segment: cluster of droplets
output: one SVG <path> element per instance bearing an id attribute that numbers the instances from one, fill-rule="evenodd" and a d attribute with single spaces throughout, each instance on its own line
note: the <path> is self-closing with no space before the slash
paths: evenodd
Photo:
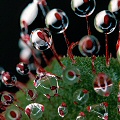
<path id="1" fill-rule="evenodd" d="M 74 61 L 74 57 L 73 57 L 71 48 L 72 49 L 77 45 L 80 52 L 83 56 L 92 56 L 98 53 L 100 49 L 100 44 L 97 38 L 91 34 L 91 32 L 88 17 L 94 12 L 96 5 L 95 0 L 71 0 L 71 7 L 75 14 L 80 17 L 86 17 L 88 35 L 82 37 L 80 41 L 71 44 L 67 38 L 65 31 L 67 30 L 69 24 L 69 20 L 65 12 L 60 9 L 55 8 L 50 11 L 45 0 L 35 0 L 27 6 L 23 11 L 20 18 L 21 38 L 19 43 L 21 47 L 21 51 L 20 58 L 21 62 L 16 65 L 16 71 L 21 75 L 33 75 L 34 79 L 33 83 L 35 88 L 39 88 L 42 94 L 50 100 L 51 97 L 59 96 L 59 91 L 60 87 L 59 84 L 59 80 L 63 80 L 67 85 L 73 85 L 76 83 L 81 82 L 81 77 L 79 69 L 73 65 L 76 63 L 74 62 L 71 66 L 67 67 L 62 64 L 54 48 L 54 45 L 52 37 L 52 32 L 59 34 L 63 33 L 68 49 L 68 54 L 71 60 Z M 11 105 L 15 100 L 14 96 L 9 93 L 2 93 L 1 98 L 1 103 L 2 109 L 5 109 L 6 111 L 5 117 L 11 120 L 16 120 L 21 119 L 22 114 L 21 114 L 20 110 L 24 111 L 27 116 L 31 119 L 37 120 L 41 118 L 44 113 L 44 105 L 35 102 L 38 95 L 36 89 L 27 89 L 25 90 L 20 86 L 16 76 L 11 73 L 1 69 L 0 76 L 1 80 L 5 86 L 10 87 L 16 86 L 25 94 L 28 101 L 33 101 L 33 103 L 27 105 L 25 109 L 23 109 L 15 103 L 15 108 L 11 110 L 12 109 L 6 109 L 6 107 Z M 102 33 L 103 33 L 107 36 L 115 30 L 117 23 L 116 17 L 113 13 L 119 11 L 119 2 L 117 5 L 118 0 L 111 0 L 109 6 L 109 10 L 104 10 L 98 13 L 94 20 L 95 29 Z M 61 77 L 48 72 L 42 68 L 38 60 L 35 55 L 39 52 L 41 53 L 48 49 L 51 49 L 58 62 L 62 68 L 63 72 Z M 104 73 L 97 73 L 95 78 L 93 87 L 96 93 L 102 96 L 108 97 L 111 93 L 113 84 L 111 79 Z M 87 107 L 88 112 L 92 112 L 96 113 L 99 118 L 106 120 L 108 120 L 108 106 L 107 101 L 96 105 L 92 105 Z M 75 91 L 73 95 L 73 103 L 80 107 L 85 104 L 86 104 L 89 98 L 89 91 L 83 88 L 82 88 Z M 44 28 L 37 28 L 32 31 L 30 35 L 28 33 L 28 26 L 31 25 L 37 16 L 38 12 L 38 5 L 42 11 L 42 12 L 45 17 L 45 21 L 46 27 Z M 58 108 L 58 115 L 63 118 L 69 111 L 66 103 L 64 101 Z M 31 54 L 34 58 L 34 62 L 36 69 L 36 75 L 34 75 L 30 72 L 31 70 L 29 64 L 29 60 Z M 106 36 L 106 64 L 109 68 L 110 61 L 108 47 L 108 40 Z M 76 120 L 86 120 L 86 114 L 82 110 L 76 118 Z M 120 55 L 120 43 L 118 40 L 117 47 L 117 54 L 118 60 Z M 120 96 L 118 93 L 118 99 Z M 120 108 L 118 104 L 119 112 Z M 120 102 L 119 99 L 118 103 Z"/>

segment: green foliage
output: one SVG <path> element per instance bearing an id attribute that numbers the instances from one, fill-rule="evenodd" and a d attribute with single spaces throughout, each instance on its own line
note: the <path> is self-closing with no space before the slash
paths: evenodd
<path id="1" fill-rule="evenodd" d="M 45 110 L 43 116 L 40 120 L 63 120 L 61 119 L 68 120 L 75 120 L 78 115 L 80 111 L 84 111 L 88 120 L 101 120 L 95 114 L 87 112 L 86 107 L 90 105 L 97 104 L 104 102 L 108 102 L 109 106 L 108 105 L 108 110 L 109 120 L 119 120 L 120 118 L 120 117 L 117 112 L 117 99 L 118 87 L 118 83 L 120 79 L 120 65 L 116 59 L 112 58 L 111 57 L 110 66 L 108 69 L 106 66 L 105 58 L 103 57 L 97 57 L 95 61 L 95 65 L 96 73 L 103 72 L 107 74 L 112 80 L 113 82 L 113 86 L 112 91 L 109 97 L 103 97 L 99 95 L 94 91 L 93 86 L 93 81 L 96 75 L 92 73 L 92 67 L 91 58 L 89 57 L 75 57 L 76 62 L 73 66 L 77 67 L 80 71 L 80 78 L 82 82 L 76 83 L 73 85 L 68 85 L 63 81 L 65 80 L 59 80 L 59 86 L 63 88 L 58 89 L 60 90 L 59 91 L 60 96 L 56 97 L 51 97 L 50 101 L 44 96 L 42 94 L 39 89 L 39 86 L 36 90 L 38 91 L 38 97 L 35 102 L 37 102 L 44 105 L 45 106 Z M 89 92 L 89 97 L 88 102 L 84 105 L 80 107 L 79 107 L 73 103 L 73 94 L 77 89 L 81 89 L 79 88 L 83 88 L 88 90 Z M 57 75 L 61 77 L 62 75 L 62 68 L 61 68 L 56 60 L 54 60 L 51 64 L 51 65 L 46 68 L 46 70 Z M 62 118 L 58 115 L 57 110 L 58 106 L 63 102 L 67 102 L 66 103 L 68 107 L 68 114 L 63 118 Z M 26 100 L 25 96 L 20 90 L 16 95 L 18 99 L 21 102 L 17 105 L 19 105 L 24 108 L 28 104 L 32 102 Z M 65 57 L 61 59 L 62 62 L 66 67 L 72 65 L 72 64 L 71 60 L 67 57 Z M 28 88 L 34 88 L 32 80 L 27 84 Z M 29 119 L 23 112 L 23 115 L 22 120 L 29 120 Z"/>

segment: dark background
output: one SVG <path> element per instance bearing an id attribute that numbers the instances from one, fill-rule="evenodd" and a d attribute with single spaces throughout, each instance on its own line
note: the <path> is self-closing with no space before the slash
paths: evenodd
<path id="1" fill-rule="evenodd" d="M 33 1 L 31 0 L 0 0 L 0 66 L 1 66 L 7 71 L 11 71 L 16 74 L 16 68 L 15 70 L 16 64 L 20 63 L 19 62 L 19 54 L 20 50 L 18 46 L 18 41 L 20 37 L 20 26 L 19 21 L 21 13 L 23 10 L 28 4 L 29 3 Z M 57 8 L 62 9 L 67 15 L 69 19 L 69 25 L 67 31 L 66 30 L 67 36 L 70 42 L 80 40 L 83 36 L 87 34 L 86 24 L 86 20 L 85 18 L 81 18 L 75 15 L 71 8 L 71 0 L 47 0 L 48 5 L 50 9 Z M 108 6 L 109 0 L 96 0 L 96 8 L 93 14 L 89 17 L 89 21 L 91 29 L 92 34 L 96 36 L 98 39 L 101 45 L 101 48 L 99 53 L 98 54 L 102 56 L 105 54 L 105 38 L 104 34 L 97 32 L 95 28 L 94 27 L 94 18 L 97 13 L 103 10 L 109 9 L 108 8 Z M 67 50 L 63 35 L 64 34 L 53 34 L 53 38 L 55 45 L 56 50 L 59 55 L 65 55 Z M 118 36 L 118 27 L 117 27 L 114 32 L 109 35 L 109 50 L 113 57 L 116 57 L 116 43 Z M 32 24 L 32 25 L 29 26 L 29 31 L 39 27 L 45 27 L 44 21 L 44 17 L 43 17 L 41 12 L 39 9 L 39 13 L 38 16 Z M 78 48 L 75 48 L 72 52 L 76 55 L 82 56 L 81 55 L 78 50 Z M 48 57 L 49 59 L 52 54 L 49 51 L 48 49 L 45 53 Z"/>

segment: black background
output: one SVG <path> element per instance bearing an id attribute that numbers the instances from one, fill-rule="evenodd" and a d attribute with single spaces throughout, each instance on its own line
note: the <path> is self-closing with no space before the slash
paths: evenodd
<path id="1" fill-rule="evenodd" d="M 7 71 L 11 71 L 17 75 L 16 70 L 15 68 L 19 61 L 19 54 L 20 50 L 18 46 L 18 41 L 20 37 L 20 26 L 19 21 L 21 13 L 23 10 L 32 0 L 0 0 L 0 66 L 1 66 Z M 50 9 L 57 8 L 62 9 L 67 15 L 69 19 L 69 24 L 68 28 L 66 32 L 68 38 L 70 42 L 75 41 L 73 42 L 80 40 L 83 36 L 87 34 L 86 24 L 86 20 L 85 18 L 81 18 L 75 15 L 71 8 L 71 0 L 47 0 L 48 5 Z M 97 13 L 103 10 L 107 10 L 108 8 L 109 0 L 96 0 L 96 8 L 93 14 L 89 17 L 89 21 L 91 29 L 92 34 L 96 36 L 101 44 L 101 48 L 99 53 L 98 54 L 102 56 L 105 54 L 105 38 L 104 34 L 98 32 L 94 27 L 94 18 Z M 65 55 L 67 50 L 63 35 L 64 34 L 53 34 L 53 39 L 57 53 L 60 55 Z M 116 57 L 116 43 L 118 36 L 118 27 L 116 27 L 115 31 L 109 35 L 109 50 L 111 54 L 112 52 L 113 57 Z M 38 16 L 33 23 L 29 27 L 29 32 L 34 29 L 40 27 L 45 27 L 44 21 L 44 17 L 42 15 L 40 9 L 39 12 Z M 78 50 L 78 48 L 75 48 L 73 52 L 76 55 L 82 56 L 81 55 Z M 49 50 L 48 49 L 45 53 L 48 58 L 53 54 L 49 54 Z"/>

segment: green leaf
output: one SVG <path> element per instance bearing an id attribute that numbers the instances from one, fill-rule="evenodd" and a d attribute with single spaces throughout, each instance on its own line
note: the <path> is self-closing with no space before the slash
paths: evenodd
<path id="1" fill-rule="evenodd" d="M 55 97 L 51 97 L 51 98 L 50 102 L 40 91 L 39 87 L 36 89 L 38 93 L 38 97 L 35 102 L 37 102 L 44 105 L 45 106 L 45 110 L 43 116 L 40 120 L 59 120 L 63 119 L 58 114 L 57 109 L 59 105 L 63 102 L 65 102 L 67 105 L 68 109 L 68 113 L 64 118 L 64 120 L 75 120 L 79 113 L 81 111 L 85 112 L 87 119 L 88 120 L 102 120 L 95 115 L 95 114 L 87 112 L 86 107 L 90 105 L 98 104 L 104 102 L 108 102 L 109 106 L 108 105 L 108 110 L 109 120 L 116 120 L 120 119 L 120 117 L 117 112 L 117 99 L 118 89 L 118 85 L 120 78 L 120 65 L 117 60 L 118 59 L 112 58 L 111 57 L 110 64 L 110 68 L 106 67 L 105 57 L 96 57 L 95 64 L 96 74 L 93 74 L 92 69 L 92 61 L 90 57 L 75 57 L 76 62 L 77 63 L 72 66 L 74 66 L 80 70 L 80 78 L 82 82 L 76 83 L 73 85 L 68 85 L 63 81 L 65 80 L 59 80 L 59 86 L 63 88 L 59 88 L 59 95 L 61 96 Z M 95 77 L 99 72 L 103 72 L 105 73 L 112 79 L 113 85 L 112 91 L 109 97 L 104 97 L 99 95 L 94 91 L 93 86 L 93 82 Z M 79 88 L 83 88 L 88 90 L 89 92 L 89 98 L 86 104 L 80 107 L 79 107 L 73 103 L 73 94 L 77 89 L 81 89 Z M 45 68 L 48 71 L 57 75 L 61 77 L 62 75 L 62 69 L 56 60 L 54 60 L 51 64 L 51 65 Z M 29 104 L 33 102 L 31 102 L 26 100 L 25 96 L 20 90 L 16 95 L 18 100 L 21 102 L 18 104 L 24 108 Z M 72 64 L 71 60 L 67 57 L 65 57 L 61 59 L 61 61 L 66 67 L 72 65 Z M 29 83 L 28 81 L 28 88 L 34 88 L 33 83 L 31 80 Z M 23 114 L 23 119 L 21 120 L 26 120 L 27 118 L 25 114 Z"/>

